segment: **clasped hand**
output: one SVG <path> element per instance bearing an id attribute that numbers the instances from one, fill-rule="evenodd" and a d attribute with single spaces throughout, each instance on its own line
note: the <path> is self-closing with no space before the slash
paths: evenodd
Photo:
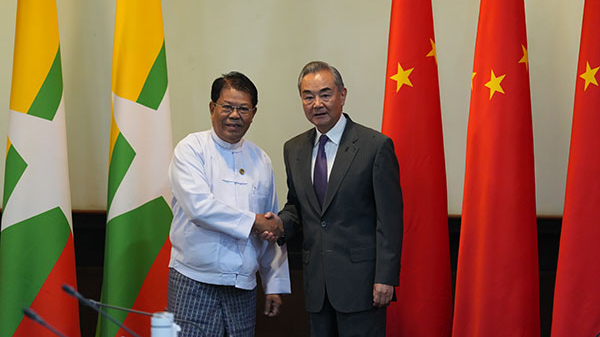
<path id="1" fill-rule="evenodd" d="M 257 214 L 255 220 L 252 230 L 255 234 L 259 235 L 261 239 L 271 242 L 275 242 L 278 239 L 283 236 L 284 232 L 282 220 L 275 214 L 271 212 L 267 212 L 266 214 Z"/>

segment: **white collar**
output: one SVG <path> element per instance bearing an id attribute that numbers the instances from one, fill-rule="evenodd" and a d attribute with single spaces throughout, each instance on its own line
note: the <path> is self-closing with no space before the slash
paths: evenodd
<path id="1" fill-rule="evenodd" d="M 215 129 L 211 129 L 211 136 L 214 142 L 223 148 L 229 150 L 238 150 L 242 147 L 244 140 L 243 138 L 239 141 L 236 143 L 230 143 L 225 141 L 218 136 L 214 130 Z"/>
<path id="2" fill-rule="evenodd" d="M 331 142 L 339 146 L 343 132 L 347 123 L 347 118 L 342 114 L 337 122 L 329 131 L 325 133 Z M 317 134 L 314 141 L 314 147 L 318 144 L 320 136 L 322 135 L 317 128 L 315 128 Z"/>

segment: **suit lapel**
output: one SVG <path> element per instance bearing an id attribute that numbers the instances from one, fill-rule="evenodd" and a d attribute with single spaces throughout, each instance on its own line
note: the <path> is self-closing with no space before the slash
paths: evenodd
<path id="1" fill-rule="evenodd" d="M 340 186 L 342 181 L 348 170 L 358 150 L 358 146 L 354 143 L 358 140 L 358 136 L 354 128 L 354 124 L 346 114 L 347 123 L 338 147 L 331 173 L 330 172 L 328 183 L 327 190 L 321 214 L 323 214 L 327 209 Z"/>
<path id="2" fill-rule="evenodd" d="M 312 129 L 306 133 L 306 137 L 303 141 L 302 144 L 298 150 L 296 158 L 296 166 L 298 170 L 300 178 L 299 180 L 304 184 L 303 189 L 306 191 L 308 200 L 311 205 L 316 211 L 318 213 L 321 209 L 312 183 L 311 170 L 312 151 L 314 146 L 314 141 L 316 134 L 316 130 Z"/>

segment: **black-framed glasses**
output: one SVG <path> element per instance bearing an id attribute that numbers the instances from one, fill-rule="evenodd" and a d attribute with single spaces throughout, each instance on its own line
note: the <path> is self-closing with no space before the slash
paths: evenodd
<path id="1" fill-rule="evenodd" d="M 216 102 L 214 102 L 215 104 L 221 108 L 223 113 L 229 114 L 233 112 L 235 109 L 241 115 L 247 115 L 254 111 L 257 107 L 251 108 L 244 106 L 235 106 L 227 104 L 222 105 Z"/>

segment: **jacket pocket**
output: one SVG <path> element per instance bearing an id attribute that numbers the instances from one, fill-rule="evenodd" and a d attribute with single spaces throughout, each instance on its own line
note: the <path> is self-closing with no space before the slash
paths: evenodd
<path id="1" fill-rule="evenodd" d="M 304 265 L 308 264 L 310 259 L 310 251 L 302 250 L 302 261 Z"/>
<path id="2" fill-rule="evenodd" d="M 353 262 L 359 262 L 366 261 L 375 260 L 375 249 L 373 248 L 355 248 L 350 250 L 350 255 L 352 263 Z"/>

